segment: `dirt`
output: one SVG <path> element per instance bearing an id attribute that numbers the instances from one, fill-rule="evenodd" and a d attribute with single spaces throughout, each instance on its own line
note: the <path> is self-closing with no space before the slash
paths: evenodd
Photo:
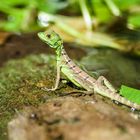
<path id="1" fill-rule="evenodd" d="M 72 97 L 61 97 L 49 100 L 44 104 L 36 108 L 26 108 L 26 112 L 25 110 L 24 113 L 18 113 L 19 115 L 8 124 L 9 136 L 10 140 L 50 140 L 94 140 L 92 139 L 101 140 L 106 140 L 104 139 L 111 140 L 139 140 L 140 134 L 139 135 L 140 127 L 140 121 L 135 117 L 139 114 L 134 114 L 126 110 L 122 110 L 117 105 L 111 104 L 106 103 L 101 99 L 97 97 L 95 101 L 94 97 L 85 96 L 80 98 Z"/>

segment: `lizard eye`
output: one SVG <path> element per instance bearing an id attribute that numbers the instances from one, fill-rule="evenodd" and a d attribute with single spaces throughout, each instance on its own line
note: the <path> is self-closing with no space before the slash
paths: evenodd
<path id="1" fill-rule="evenodd" d="M 49 34 L 45 35 L 49 38 L 52 36 Z"/>

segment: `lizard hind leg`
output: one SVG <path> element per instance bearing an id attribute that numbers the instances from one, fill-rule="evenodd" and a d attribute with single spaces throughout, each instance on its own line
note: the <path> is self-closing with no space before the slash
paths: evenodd
<path id="1" fill-rule="evenodd" d="M 118 92 L 117 91 L 113 86 L 104 76 L 100 76 L 97 80 L 98 81 L 96 81 L 98 85 L 105 87 L 107 87 L 110 91 L 114 92 Z"/>

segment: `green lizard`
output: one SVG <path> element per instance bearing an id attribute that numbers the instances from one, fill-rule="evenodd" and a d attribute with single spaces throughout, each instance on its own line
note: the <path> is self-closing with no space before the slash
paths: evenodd
<path id="1" fill-rule="evenodd" d="M 57 60 L 57 75 L 55 85 L 52 89 L 44 88 L 47 90 L 51 90 L 53 91 L 57 89 L 59 85 L 60 77 L 60 72 L 61 72 L 66 75 L 69 80 L 77 86 L 82 88 L 86 90 L 86 92 L 91 93 L 97 93 L 101 95 L 109 98 L 116 101 L 131 107 L 135 109 L 140 109 L 140 105 L 139 105 L 128 100 L 118 94 L 117 91 L 105 77 L 101 76 L 97 79 L 94 78 L 89 75 L 84 71 L 77 66 L 69 57 L 66 52 L 63 45 L 63 41 L 62 40 L 58 34 L 51 30 L 50 30 L 46 32 L 39 32 L 38 35 L 41 40 L 50 46 L 50 47 L 55 49 L 56 50 Z"/>

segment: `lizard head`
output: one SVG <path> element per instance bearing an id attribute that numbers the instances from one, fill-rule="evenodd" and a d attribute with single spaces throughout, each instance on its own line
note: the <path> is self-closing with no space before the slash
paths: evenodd
<path id="1" fill-rule="evenodd" d="M 63 42 L 59 35 L 55 32 L 51 30 L 44 32 L 39 32 L 38 35 L 41 40 L 50 46 L 50 47 L 54 48 L 58 49 L 56 48 L 62 47 Z"/>

